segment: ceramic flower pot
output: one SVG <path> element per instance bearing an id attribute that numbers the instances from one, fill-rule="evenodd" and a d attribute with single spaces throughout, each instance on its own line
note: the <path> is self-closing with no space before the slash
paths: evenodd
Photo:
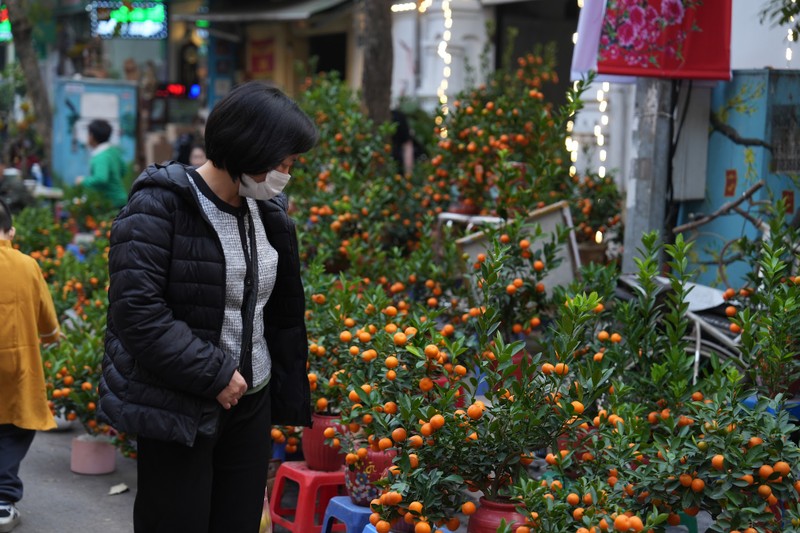
<path id="1" fill-rule="evenodd" d="M 390 533 L 414 533 L 415 529 L 414 524 L 410 524 L 406 522 L 402 519 L 396 519 L 391 522 Z"/>
<path id="2" fill-rule="evenodd" d="M 344 463 L 344 455 L 338 450 L 333 448 L 325 443 L 324 431 L 327 427 L 338 427 L 339 416 L 312 414 L 312 427 L 304 429 L 302 441 L 303 445 L 303 454 L 306 462 L 309 469 L 320 471 L 335 471 L 341 468 Z"/>
<path id="3" fill-rule="evenodd" d="M 116 447 L 105 438 L 86 435 L 82 435 L 72 439 L 70 470 L 78 474 L 95 475 L 107 474 L 114 471 L 116 466 Z"/>
<path id="4" fill-rule="evenodd" d="M 506 501 L 491 501 L 481 497 L 479 506 L 474 514 L 470 516 L 468 526 L 468 533 L 495 533 L 503 520 L 510 526 L 510 530 L 513 531 L 519 526 L 525 524 L 525 516 L 516 511 L 516 504 Z"/>
<path id="5" fill-rule="evenodd" d="M 582 242 L 578 244 L 578 250 L 581 262 L 581 264 L 595 263 L 606 264 L 607 262 L 607 257 L 606 253 L 608 247 L 607 243 Z"/>
<path id="6" fill-rule="evenodd" d="M 348 494 L 355 505 L 368 506 L 370 502 L 380 496 L 382 489 L 376 486 L 375 482 L 382 478 L 387 469 L 392 465 L 392 460 L 397 454 L 395 450 L 376 451 L 368 449 L 367 456 L 363 461 L 359 461 L 354 465 L 350 465 L 345 471 L 345 485 Z"/>

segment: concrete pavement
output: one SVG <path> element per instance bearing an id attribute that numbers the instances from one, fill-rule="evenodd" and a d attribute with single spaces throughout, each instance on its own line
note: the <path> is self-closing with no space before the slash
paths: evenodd
<path id="1" fill-rule="evenodd" d="M 37 432 L 30 450 L 20 468 L 20 473 L 24 486 L 24 496 L 17 506 L 21 513 L 22 521 L 13 533 L 57 533 L 71 531 L 86 533 L 133 533 L 132 513 L 136 487 L 136 461 L 117 455 L 116 469 L 112 474 L 94 476 L 73 474 L 70 469 L 71 439 L 83 433 L 82 429 L 75 424 L 69 430 L 53 432 Z M 116 495 L 108 495 L 110 487 L 122 483 L 130 487 L 127 492 Z"/>

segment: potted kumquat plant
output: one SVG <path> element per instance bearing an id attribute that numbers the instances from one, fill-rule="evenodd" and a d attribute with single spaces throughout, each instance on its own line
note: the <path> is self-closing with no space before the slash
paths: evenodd
<path id="1" fill-rule="evenodd" d="M 524 518 L 515 513 L 511 489 L 515 482 L 526 475 L 526 466 L 532 462 L 534 452 L 549 445 L 568 427 L 582 425 L 585 406 L 593 401 L 610 372 L 577 372 L 570 367 L 580 348 L 585 328 L 599 302 L 596 295 L 577 295 L 561 309 L 553 336 L 552 352 L 531 354 L 529 365 L 516 365 L 512 357 L 524 348 L 523 341 L 506 343 L 499 331 L 499 313 L 489 305 L 477 318 L 478 348 L 469 361 L 480 368 L 480 374 L 488 387 L 484 399 L 475 396 L 479 377 L 469 376 L 460 381 L 468 400 L 462 408 L 458 406 L 453 395 L 442 391 L 428 400 L 420 396 L 404 396 L 399 400 L 397 417 L 410 436 L 399 447 L 398 457 L 386 483 L 401 499 L 393 503 L 382 497 L 372 504 L 376 521 L 404 520 L 412 523 L 453 524 L 461 507 L 472 510 L 465 490 L 480 491 L 483 495 L 476 514 L 470 518 L 469 532 L 494 531 L 499 525 L 495 507 L 506 507 L 507 519 L 521 524 Z M 498 246 L 480 266 L 479 283 L 487 302 L 491 287 L 499 282 L 507 249 Z M 467 348 L 464 339 L 450 341 L 449 348 L 462 357 Z M 421 512 L 409 509 L 411 501 L 422 505 Z"/>

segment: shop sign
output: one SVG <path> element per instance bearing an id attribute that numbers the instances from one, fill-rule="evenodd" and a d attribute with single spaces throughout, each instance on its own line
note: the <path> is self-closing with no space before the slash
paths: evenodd
<path id="1" fill-rule="evenodd" d="M 135 39 L 165 39 L 168 34 L 168 20 L 165 4 L 158 2 L 133 2 L 111 1 L 100 1 L 91 3 L 89 8 L 93 35 L 108 39 L 112 38 Z"/>

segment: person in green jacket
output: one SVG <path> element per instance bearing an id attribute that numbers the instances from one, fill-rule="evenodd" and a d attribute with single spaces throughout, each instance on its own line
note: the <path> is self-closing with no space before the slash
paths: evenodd
<path id="1" fill-rule="evenodd" d="M 123 184 L 123 178 L 128 170 L 119 148 L 109 143 L 112 127 L 106 120 L 96 119 L 91 122 L 88 127 L 88 144 L 92 148 L 89 166 L 89 176 L 76 178 L 76 184 L 98 192 L 112 203 L 117 209 L 127 204 L 127 193 Z"/>

